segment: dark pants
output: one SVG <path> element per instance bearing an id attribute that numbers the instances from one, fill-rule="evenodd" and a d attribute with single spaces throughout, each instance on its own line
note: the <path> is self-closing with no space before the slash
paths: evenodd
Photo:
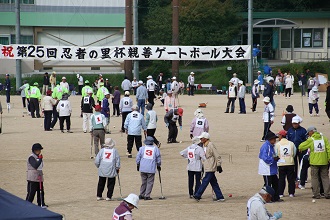
<path id="1" fill-rule="evenodd" d="M 253 112 L 256 111 L 257 103 L 257 98 L 252 98 L 252 110 Z"/>
<path id="2" fill-rule="evenodd" d="M 61 116 L 59 117 L 60 125 L 60 130 L 63 131 L 64 127 L 64 121 L 66 121 L 66 126 L 68 131 L 70 130 L 70 126 L 71 124 L 70 120 L 70 116 Z"/>
<path id="3" fill-rule="evenodd" d="M 125 131 L 124 127 L 124 123 L 128 114 L 132 112 L 122 112 L 122 125 L 121 129 L 123 133 Z"/>
<path id="4" fill-rule="evenodd" d="M 133 87 L 133 91 L 134 95 L 136 95 L 137 87 Z"/>
<path id="5" fill-rule="evenodd" d="M 150 104 L 154 105 L 155 92 L 153 91 L 148 91 L 148 103 L 152 103 Z"/>
<path id="6" fill-rule="evenodd" d="M 274 198 L 272 198 L 272 201 L 276 201 L 279 200 L 278 183 L 279 181 L 277 175 L 271 175 L 269 176 L 263 176 L 264 182 L 264 186 L 270 186 L 274 189 L 275 193 Z"/>
<path id="7" fill-rule="evenodd" d="M 44 111 L 44 129 L 45 131 L 49 131 L 51 126 L 51 122 L 52 116 L 53 111 L 51 110 L 47 111 Z"/>
<path id="8" fill-rule="evenodd" d="M 289 96 L 290 98 L 291 94 L 292 88 L 286 88 L 285 91 L 285 97 Z"/>
<path id="9" fill-rule="evenodd" d="M 169 130 L 168 135 L 168 142 L 170 143 L 177 142 L 176 137 L 177 139 L 178 131 L 177 127 L 175 123 L 169 123 L 168 130 Z"/>
<path id="10" fill-rule="evenodd" d="M 79 90 L 79 95 L 82 95 L 82 91 L 83 85 L 80 85 L 78 86 Z"/>
<path id="11" fill-rule="evenodd" d="M 191 196 L 197 193 L 198 190 L 201 184 L 201 180 L 200 182 L 201 176 L 201 172 L 192 171 L 188 171 L 188 183 L 189 195 Z M 193 190 L 194 182 L 194 177 L 195 179 L 195 190 Z"/>
<path id="12" fill-rule="evenodd" d="M 230 104 L 231 106 L 231 111 L 229 112 L 233 113 L 234 113 L 235 105 L 235 99 L 237 98 L 228 98 L 226 112 L 227 114 L 229 111 Z"/>
<path id="13" fill-rule="evenodd" d="M 26 108 L 26 97 L 22 97 L 23 108 Z"/>
<path id="14" fill-rule="evenodd" d="M 35 118 L 35 114 L 36 114 L 36 117 L 39 118 L 40 118 L 40 115 L 39 102 L 37 98 L 30 98 L 30 106 L 31 114 L 32 118 Z"/>
<path id="15" fill-rule="evenodd" d="M 309 159 L 309 155 L 304 155 L 300 163 L 301 170 L 300 173 L 300 185 L 305 186 L 306 181 L 307 179 L 308 169 L 310 166 Z"/>
<path id="16" fill-rule="evenodd" d="M 10 103 L 10 90 L 6 90 L 6 103 Z"/>
<path id="17" fill-rule="evenodd" d="M 270 130 L 271 124 L 270 122 L 264 122 L 264 128 L 262 140 L 265 140 L 265 138 L 267 134 Z"/>
<path id="18" fill-rule="evenodd" d="M 32 203 L 34 199 L 36 193 L 37 191 L 37 202 L 38 206 L 43 206 L 45 205 L 44 196 L 44 190 L 43 181 L 41 184 L 41 200 L 40 197 L 40 186 L 39 182 L 37 182 L 27 181 L 27 192 L 26 201 L 28 201 Z M 42 203 L 41 201 L 42 198 Z"/>
<path id="19" fill-rule="evenodd" d="M 158 86 L 157 95 L 160 95 L 159 91 L 162 89 L 162 82 L 158 82 Z"/>
<path id="20" fill-rule="evenodd" d="M 106 181 L 107 181 L 107 190 L 108 188 L 107 194 L 107 198 L 112 198 L 115 185 L 116 179 L 115 177 L 111 178 L 103 177 L 99 176 L 99 178 L 97 190 L 97 197 L 102 197 L 102 194 L 104 190 Z"/>
<path id="21" fill-rule="evenodd" d="M 307 95 L 309 98 L 309 93 L 311 90 L 312 89 L 307 89 Z"/>
<path id="22" fill-rule="evenodd" d="M 136 148 L 138 152 L 139 150 L 139 149 L 142 145 L 142 136 L 140 135 L 128 135 L 127 138 L 127 149 L 128 153 L 130 153 L 131 154 L 134 142 L 135 139 Z"/>
<path id="23" fill-rule="evenodd" d="M 194 95 L 194 91 L 195 87 L 194 85 L 189 85 L 189 90 L 188 95 L 192 95 L 193 96 Z"/>
<path id="24" fill-rule="evenodd" d="M 215 194 L 217 200 L 220 199 L 224 199 L 224 197 L 218 184 L 217 179 L 215 175 L 215 172 L 206 172 L 201 184 L 197 192 L 196 194 L 195 192 L 195 197 L 199 199 L 201 198 L 201 197 L 208 185 L 210 183 Z"/>
<path id="25" fill-rule="evenodd" d="M 318 103 L 317 102 L 314 104 L 309 103 L 309 113 L 312 114 L 313 110 L 314 107 L 316 114 L 320 113 L 319 112 Z"/>
<path id="26" fill-rule="evenodd" d="M 117 111 L 117 115 L 118 117 L 120 115 L 119 104 L 113 104 L 113 115 L 115 115 Z"/>
<path id="27" fill-rule="evenodd" d="M 240 113 L 246 113 L 246 109 L 245 100 L 244 98 L 239 98 Z"/>
<path id="28" fill-rule="evenodd" d="M 294 169 L 294 165 L 289 165 L 291 166 L 280 166 L 278 167 L 279 173 L 279 180 L 278 189 L 279 195 L 283 195 L 285 188 L 286 185 L 285 178 L 287 178 L 288 184 L 288 190 L 289 194 L 295 194 L 295 182 Z"/>
<path id="29" fill-rule="evenodd" d="M 51 128 L 55 128 L 54 127 L 57 122 L 59 115 L 56 109 L 57 105 L 56 105 L 54 106 L 53 107 L 53 119 L 51 123 Z"/>
<path id="30" fill-rule="evenodd" d="M 159 142 L 155 136 L 154 135 L 156 131 L 156 127 L 155 129 L 147 129 L 147 136 L 149 136 L 153 137 L 154 141 L 154 142 L 157 146 L 159 143 Z"/>

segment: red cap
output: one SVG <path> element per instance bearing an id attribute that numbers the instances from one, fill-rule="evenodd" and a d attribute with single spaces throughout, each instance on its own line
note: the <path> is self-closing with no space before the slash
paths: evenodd
<path id="1" fill-rule="evenodd" d="M 278 135 L 282 135 L 280 136 L 285 137 L 287 135 L 287 131 L 283 130 L 282 130 L 278 132 Z"/>
<path id="2" fill-rule="evenodd" d="M 183 109 L 182 108 L 178 108 L 177 113 L 178 111 L 179 116 L 182 116 L 183 114 Z"/>
<path id="3" fill-rule="evenodd" d="M 100 105 L 96 105 L 95 107 L 95 111 L 101 111 L 101 106 Z"/>
<path id="4" fill-rule="evenodd" d="M 47 90 L 46 95 L 48 96 L 52 95 L 52 91 L 51 90 Z"/>

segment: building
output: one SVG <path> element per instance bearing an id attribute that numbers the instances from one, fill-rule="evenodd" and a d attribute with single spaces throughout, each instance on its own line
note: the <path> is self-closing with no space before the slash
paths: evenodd
<path id="1" fill-rule="evenodd" d="M 56 46 L 90 46 L 123 45 L 125 28 L 125 0 L 99 0 L 95 1 L 73 0 L 21 0 L 21 44 L 49 45 Z M 123 68 L 123 63 L 112 61 L 80 61 L 30 61 L 24 60 L 22 63 L 22 72 L 26 73 L 42 71 L 76 72 L 121 72 Z M 0 0 L 0 44 L 15 44 L 15 26 L 16 22 L 15 9 L 15 0 Z M 15 72 L 16 65 L 14 60 L 0 60 L 0 74 L 11 73 Z"/>
<path id="2" fill-rule="evenodd" d="M 261 58 L 265 59 L 294 60 L 294 62 L 299 62 L 316 61 L 329 60 L 330 56 L 330 11 L 300 12 L 293 11 L 291 12 L 253 12 L 253 44 L 260 44 L 261 50 L 262 51 Z M 247 44 L 247 22 L 238 37 L 237 42 L 239 44 Z M 247 18 L 247 13 L 241 13 L 243 18 Z"/>

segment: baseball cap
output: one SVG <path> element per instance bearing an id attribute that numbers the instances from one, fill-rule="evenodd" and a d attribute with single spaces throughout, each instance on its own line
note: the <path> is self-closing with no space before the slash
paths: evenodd
<path id="1" fill-rule="evenodd" d="M 168 94 L 172 94 L 172 90 L 168 90 L 167 93 Z"/>
<path id="2" fill-rule="evenodd" d="M 300 117 L 298 116 L 296 116 L 292 118 L 292 123 L 301 123 L 302 122 Z"/>
<path id="3" fill-rule="evenodd" d="M 200 136 L 198 136 L 199 139 L 203 138 L 210 139 L 210 137 L 209 133 L 205 132 L 202 132 Z"/>
<path id="4" fill-rule="evenodd" d="M 33 151 L 38 150 L 42 150 L 43 148 L 40 143 L 35 143 L 34 145 L 33 143 L 32 150 Z"/>
<path id="5" fill-rule="evenodd" d="M 265 137 L 266 140 L 270 140 L 276 138 L 274 139 L 278 138 L 278 136 L 272 132 L 268 132 Z"/>
<path id="6" fill-rule="evenodd" d="M 130 95 L 130 92 L 129 91 L 125 91 L 124 95 Z"/>
<path id="7" fill-rule="evenodd" d="M 183 114 L 183 109 L 182 108 L 178 108 L 177 112 L 179 115 L 180 116 L 184 115 Z"/>
<path id="8" fill-rule="evenodd" d="M 308 127 L 306 135 L 307 134 L 311 131 L 316 132 L 317 132 L 317 131 L 316 127 L 312 126 Z"/>
<path id="9" fill-rule="evenodd" d="M 132 106 L 132 110 L 136 110 L 136 112 L 139 108 L 136 104 Z"/>
<path id="10" fill-rule="evenodd" d="M 105 80 L 108 81 L 108 79 Z"/>
<path id="11" fill-rule="evenodd" d="M 116 144 L 114 140 L 112 138 L 109 138 L 105 139 L 105 141 L 104 146 L 111 147 L 115 147 L 115 143 Z"/>
<path id="12" fill-rule="evenodd" d="M 148 79 L 152 79 L 152 76 L 150 75 L 146 78 Z"/>
<path id="13" fill-rule="evenodd" d="M 193 75 L 196 73 L 192 72 L 189 74 Z"/>
<path id="14" fill-rule="evenodd" d="M 312 91 L 317 92 L 318 90 L 318 88 L 314 86 L 312 89 Z"/>
<path id="15" fill-rule="evenodd" d="M 95 111 L 101 111 L 101 106 L 99 105 L 95 105 Z"/>
<path id="16" fill-rule="evenodd" d="M 244 83 L 242 82 L 244 81 L 240 80 L 237 82 L 242 85 Z"/>
<path id="17" fill-rule="evenodd" d="M 93 93 L 92 89 L 86 89 L 86 93 L 89 94 Z"/>
<path id="18" fill-rule="evenodd" d="M 142 82 L 144 81 L 140 80 L 139 79 L 138 84 L 142 84 L 141 85 L 144 83 Z"/>
<path id="19" fill-rule="evenodd" d="M 111 94 L 107 91 L 105 91 L 104 94 L 105 96 Z"/>
<path id="20" fill-rule="evenodd" d="M 66 79 L 66 77 L 62 77 L 62 80 Z"/>
<path id="21" fill-rule="evenodd" d="M 89 80 L 85 80 L 85 84 L 89 84 Z"/>
<path id="22" fill-rule="evenodd" d="M 192 144 L 196 144 L 196 145 L 200 143 L 201 142 L 199 137 L 193 137 L 192 140 Z"/>
<path id="23" fill-rule="evenodd" d="M 9 74 L 6 74 L 6 76 L 9 76 Z"/>
<path id="24" fill-rule="evenodd" d="M 34 82 L 33 85 L 34 86 L 38 86 L 38 82 Z"/>
<path id="25" fill-rule="evenodd" d="M 275 194 L 275 190 L 271 187 L 269 186 L 265 186 L 261 189 L 260 193 L 264 194 L 265 193 L 269 194 L 273 198 Z"/>
<path id="26" fill-rule="evenodd" d="M 176 80 L 176 77 L 175 76 L 170 79 Z"/>
<path id="27" fill-rule="evenodd" d="M 282 135 L 280 136 L 285 137 L 287 135 L 287 131 L 283 130 L 280 130 L 278 133 L 278 135 Z"/>

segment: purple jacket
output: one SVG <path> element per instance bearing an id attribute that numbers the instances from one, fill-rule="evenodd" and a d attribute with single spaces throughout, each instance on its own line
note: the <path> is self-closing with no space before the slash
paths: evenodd
<path id="1" fill-rule="evenodd" d="M 115 90 L 113 96 L 114 96 L 112 100 L 112 103 L 115 104 L 119 104 L 120 102 L 120 98 L 121 94 L 119 90 Z"/>
<path id="2" fill-rule="evenodd" d="M 113 217 L 112 219 L 119 220 L 124 220 L 125 216 L 128 215 L 132 215 L 131 213 L 131 209 L 130 211 L 126 202 L 121 202 L 119 206 L 114 210 Z"/>

